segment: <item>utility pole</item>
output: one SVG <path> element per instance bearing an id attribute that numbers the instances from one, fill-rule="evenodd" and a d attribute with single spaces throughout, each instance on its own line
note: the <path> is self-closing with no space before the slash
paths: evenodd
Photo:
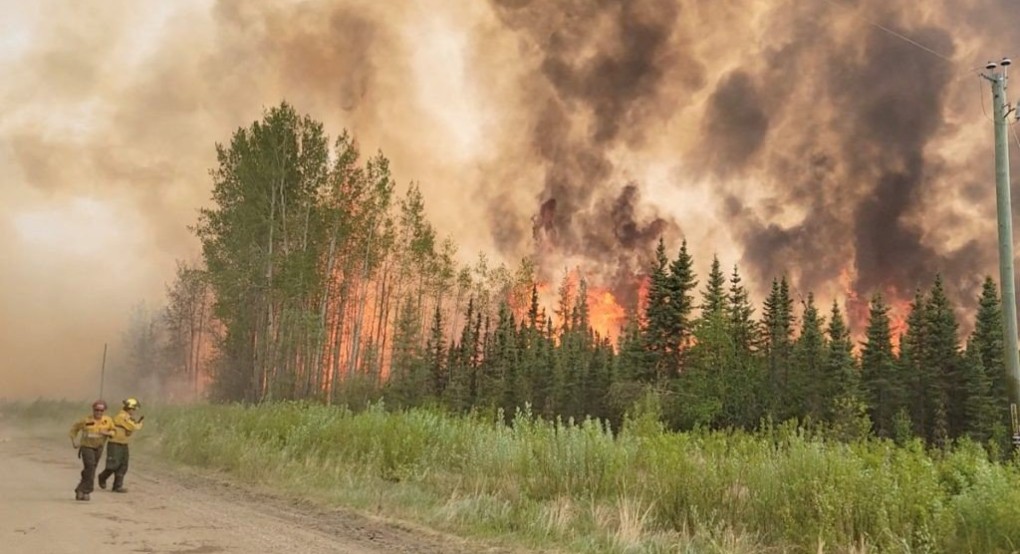
<path id="1" fill-rule="evenodd" d="M 1007 70 L 1012 60 L 1004 58 L 998 64 L 990 62 L 985 66 L 989 73 L 981 76 L 991 82 L 993 97 L 993 111 L 995 146 L 996 187 L 1001 298 L 1004 326 L 1006 356 L 1009 374 L 1011 404 L 1010 408 L 1013 425 L 1013 442 L 1015 447 L 1020 447 L 1020 430 L 1017 414 L 1017 406 L 1020 402 L 1020 351 L 1018 347 L 1018 329 L 1014 269 L 1014 259 L 1011 210 L 1009 162 L 1009 146 L 1007 134 L 1007 119 L 1014 110 L 1006 100 L 1007 82 Z"/>

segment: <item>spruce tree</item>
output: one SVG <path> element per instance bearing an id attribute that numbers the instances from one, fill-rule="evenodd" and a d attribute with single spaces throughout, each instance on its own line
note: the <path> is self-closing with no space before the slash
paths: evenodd
<path id="1" fill-rule="evenodd" d="M 926 386 L 927 410 L 932 425 L 927 430 L 927 438 L 935 444 L 944 444 L 948 439 L 962 435 L 966 428 L 965 420 L 966 392 L 962 378 L 960 352 L 957 334 L 958 326 L 952 306 L 947 298 L 941 276 L 937 275 L 925 306 L 923 355 L 922 361 L 926 370 L 930 371 L 931 379 Z"/>
<path id="2" fill-rule="evenodd" d="M 862 388 L 868 404 L 868 412 L 878 436 L 892 438 L 894 428 L 894 417 L 900 406 L 901 386 L 897 379 L 896 359 L 893 353 L 888 313 L 889 309 L 880 293 L 876 293 L 871 300 L 869 310 L 869 318 L 866 334 L 866 341 L 863 346 L 861 356 L 861 370 Z"/>
<path id="3" fill-rule="evenodd" d="M 841 399 L 849 399 L 855 403 L 861 401 L 860 377 L 853 354 L 853 345 L 849 329 L 846 324 L 838 304 L 834 299 L 831 309 L 828 326 L 826 332 L 828 338 L 825 349 L 825 397 L 829 403 L 826 413 L 830 421 L 836 416 L 836 403 Z"/>
<path id="4" fill-rule="evenodd" d="M 915 293 L 906 322 L 907 330 L 900 343 L 900 365 L 904 390 L 904 406 L 912 423 L 913 435 L 927 438 L 930 419 L 927 396 L 931 379 L 931 372 L 923 362 L 926 358 L 925 349 L 926 342 L 925 309 L 928 299 L 922 290 L 918 289 Z"/>
<path id="5" fill-rule="evenodd" d="M 789 416 L 798 417 L 807 417 L 816 422 L 824 420 L 826 404 L 826 391 L 832 387 L 826 381 L 826 375 L 823 369 L 825 361 L 825 343 L 822 328 L 823 323 L 814 304 L 813 294 L 809 292 L 803 311 L 801 331 L 795 345 L 793 355 L 792 372 L 787 389 Z"/>
<path id="6" fill-rule="evenodd" d="M 643 333 L 652 366 L 652 380 L 657 381 L 663 381 L 668 373 L 668 355 L 670 335 L 670 322 L 672 318 L 671 302 L 668 278 L 669 261 L 666 256 L 663 239 L 660 237 L 655 253 L 655 259 L 650 272 L 648 293 L 645 311 L 645 321 L 646 327 Z"/>
<path id="7" fill-rule="evenodd" d="M 695 303 L 694 298 L 694 292 L 698 283 L 693 270 L 693 259 L 688 251 L 686 238 L 682 243 L 676 259 L 671 262 L 668 273 L 667 286 L 669 297 L 669 313 L 667 322 L 668 336 L 667 354 L 671 359 L 669 371 L 673 375 L 682 370 L 684 354 L 689 346 L 693 331 L 693 324 L 692 315 Z"/>
<path id="8" fill-rule="evenodd" d="M 434 311 L 434 315 L 426 345 L 427 360 L 430 374 L 429 391 L 436 399 L 440 399 L 447 384 L 447 361 L 445 347 L 445 338 L 443 332 L 443 320 L 441 307 L 437 305 Z"/>
<path id="9" fill-rule="evenodd" d="M 726 278 L 722 272 L 719 260 L 715 255 L 706 283 L 706 289 L 702 292 L 701 315 L 702 320 L 713 316 L 722 319 L 725 317 L 727 306 Z"/>
<path id="10" fill-rule="evenodd" d="M 541 329 L 542 327 L 539 321 L 539 300 L 537 284 L 533 282 L 530 297 L 529 307 L 527 317 L 527 325 L 532 329 Z"/>
<path id="11" fill-rule="evenodd" d="M 784 277 L 780 280 L 773 279 L 771 291 L 764 303 L 762 319 L 762 342 L 767 361 L 768 390 L 769 398 L 769 413 L 779 419 L 790 416 L 788 382 L 791 359 L 793 325 L 792 304 L 786 279 Z"/>
<path id="12" fill-rule="evenodd" d="M 975 328 L 968 342 L 967 350 L 975 352 L 987 374 L 990 387 L 990 394 L 997 419 L 1006 429 L 1010 428 L 1009 408 L 1011 395 L 1011 387 L 1006 362 L 1002 311 L 996 284 L 992 277 L 986 277 L 983 284 L 975 324 Z"/>
<path id="13" fill-rule="evenodd" d="M 845 440 L 854 440 L 864 438 L 871 430 L 871 423 L 867 415 L 867 404 L 863 399 L 861 391 L 860 376 L 853 353 L 852 339 L 838 304 L 834 299 L 830 314 L 824 360 L 824 370 L 826 387 L 825 400 L 825 418 L 829 422 L 835 438 Z"/>
<path id="14" fill-rule="evenodd" d="M 763 393 L 767 388 L 766 372 L 762 360 L 757 354 L 761 342 L 758 322 L 754 318 L 755 309 L 752 304 L 748 291 L 744 286 L 737 266 L 735 264 L 729 279 L 725 312 L 727 332 L 731 339 L 736 356 L 731 373 L 726 375 L 726 391 L 723 412 L 728 424 L 746 428 L 753 428 L 758 424 L 770 404 L 768 395 Z"/>
<path id="15" fill-rule="evenodd" d="M 980 355 L 977 349 L 967 349 L 961 361 L 961 377 L 965 395 L 963 402 L 963 410 L 964 420 L 963 425 L 964 433 L 974 440 L 982 443 L 993 437 L 996 431 L 997 416 L 996 407 L 991 394 L 991 383 L 988 375 L 982 363 Z"/>
<path id="16" fill-rule="evenodd" d="M 754 319 L 754 309 L 746 289 L 743 285 L 737 266 L 734 266 L 729 282 L 729 287 L 727 299 L 727 317 L 729 330 L 736 348 L 745 353 L 752 353 L 759 339 L 757 329 L 757 325 Z"/>
<path id="17" fill-rule="evenodd" d="M 456 411 L 465 411 L 475 406 L 477 399 L 477 374 L 480 355 L 480 316 L 475 309 L 474 296 L 470 296 L 465 311 L 464 325 L 461 331 L 459 342 L 451 343 L 448 356 L 449 361 L 447 366 L 449 378 L 446 397 L 446 404 Z"/>

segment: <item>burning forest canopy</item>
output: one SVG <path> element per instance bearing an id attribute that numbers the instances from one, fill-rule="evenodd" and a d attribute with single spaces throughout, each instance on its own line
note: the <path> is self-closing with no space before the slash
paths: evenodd
<path id="1" fill-rule="evenodd" d="M 873 0 L 792 2 L 638 0 L 628 1 L 430 0 L 407 5 L 362 0 L 245 2 L 197 0 L 151 8 L 123 0 L 94 4 L 52 1 L 2 6 L 0 61 L 8 77 L 0 86 L 7 110 L 0 122 L 0 164 L 9 183 L 1 188 L 0 350 L 7 353 L 3 388 L 22 394 L 76 393 L 93 380 L 103 341 L 116 341 L 130 307 L 142 297 L 159 306 L 178 259 L 197 261 L 201 249 L 190 229 L 197 208 L 210 206 L 210 169 L 218 166 L 213 146 L 284 98 L 335 135 L 348 128 L 365 153 L 384 151 L 401 190 L 414 179 L 438 237 L 456 237 L 456 262 L 473 265 L 477 251 L 511 266 L 529 256 L 551 303 L 564 274 L 578 267 L 609 314 L 634 301 L 660 235 L 673 257 L 685 237 L 703 278 L 715 253 L 727 268 L 738 264 L 754 298 L 763 299 L 774 276 L 787 275 L 796 294 L 815 293 L 821 305 L 841 298 L 859 330 L 867 297 L 881 291 L 898 312 L 939 272 L 960 311 L 972 315 L 984 274 L 995 274 L 996 257 L 990 123 L 981 108 L 990 95 L 976 74 L 987 58 L 1013 54 L 1017 36 L 1005 0 L 942 0 L 906 5 Z"/>

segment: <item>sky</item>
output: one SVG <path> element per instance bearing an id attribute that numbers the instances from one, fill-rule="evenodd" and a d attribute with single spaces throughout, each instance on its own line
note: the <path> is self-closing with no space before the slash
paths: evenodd
<path id="1" fill-rule="evenodd" d="M 0 397 L 88 397 L 96 392 L 104 342 L 111 347 L 107 367 L 116 375 L 122 331 L 135 308 L 158 309 L 177 262 L 198 263 L 201 249 L 188 227 L 209 202 L 216 145 L 284 99 L 322 123 L 333 137 L 348 128 L 366 153 L 384 152 L 401 187 L 417 181 L 439 234 L 456 238 L 463 263 L 482 253 L 510 264 L 535 255 L 544 278 L 555 281 L 565 267 L 581 266 L 590 278 L 625 297 L 629 274 L 644 266 L 657 238 L 663 236 L 672 257 L 686 238 L 703 277 L 714 254 L 728 270 L 737 264 L 758 298 L 785 271 L 799 299 L 813 291 L 823 306 L 835 299 L 859 318 L 864 299 L 879 290 L 900 308 L 940 272 L 963 317 L 972 312 L 983 274 L 997 275 L 990 93 L 978 74 L 987 60 L 1020 53 L 1006 0 L 899 2 L 853 0 L 631 0 L 422 0 L 388 3 L 369 0 L 179 1 L 155 4 L 124 0 L 4 2 L 0 11 L 0 230 Z"/>

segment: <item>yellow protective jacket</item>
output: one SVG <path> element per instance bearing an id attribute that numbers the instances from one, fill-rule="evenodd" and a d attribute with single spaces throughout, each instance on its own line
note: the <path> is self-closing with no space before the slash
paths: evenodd
<path id="1" fill-rule="evenodd" d="M 105 445 L 107 438 L 111 435 L 114 430 L 114 423 L 113 419 L 105 415 L 97 419 L 90 415 L 74 423 L 71 428 L 69 435 L 72 441 L 82 447 L 99 448 Z"/>
<path id="2" fill-rule="evenodd" d="M 113 419 L 114 429 L 114 436 L 110 438 L 110 442 L 120 444 L 128 444 L 133 433 L 143 427 L 143 423 L 133 419 L 131 414 L 125 410 L 121 410 Z"/>

